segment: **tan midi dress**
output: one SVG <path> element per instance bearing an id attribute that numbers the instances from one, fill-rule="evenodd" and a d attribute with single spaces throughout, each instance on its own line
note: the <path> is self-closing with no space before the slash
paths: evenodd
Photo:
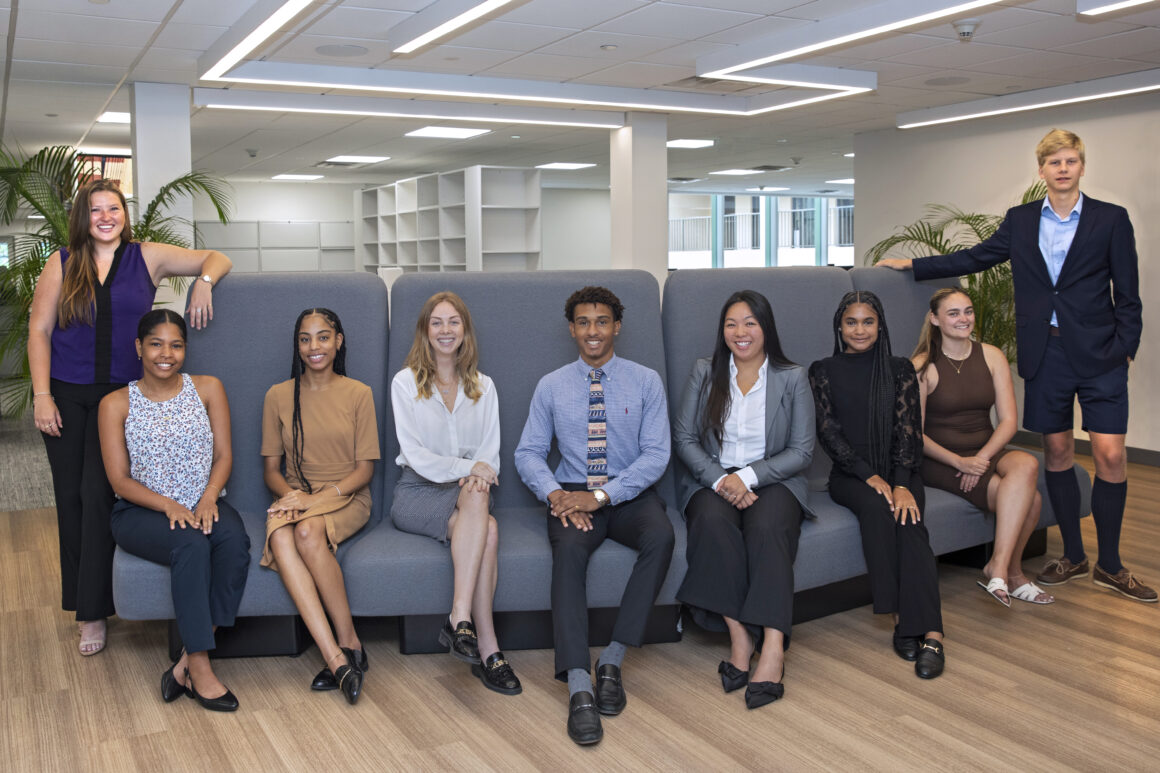
<path id="1" fill-rule="evenodd" d="M 278 529 L 312 517 L 323 516 L 329 546 L 333 552 L 340 543 L 361 529 L 369 519 L 371 499 L 368 487 L 341 495 L 329 484 L 336 483 L 352 472 L 357 462 L 379 460 L 380 451 L 373 395 L 370 388 L 358 381 L 343 376 L 337 378 L 328 388 L 320 391 L 300 390 L 303 448 L 301 468 L 304 476 L 322 500 L 295 520 L 268 518 L 261 565 L 278 569 L 270 546 L 270 536 Z M 294 450 L 292 430 L 294 381 L 289 380 L 270 387 L 264 401 L 261 455 L 265 457 L 285 457 L 285 477 L 290 486 L 306 491 L 305 483 L 298 478 L 293 459 Z"/>

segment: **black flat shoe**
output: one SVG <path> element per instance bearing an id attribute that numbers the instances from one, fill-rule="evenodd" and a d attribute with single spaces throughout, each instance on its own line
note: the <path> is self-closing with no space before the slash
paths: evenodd
<path id="1" fill-rule="evenodd" d="M 778 700 L 784 696 L 784 685 L 780 682 L 749 682 L 745 694 L 745 702 L 748 709 L 753 710 Z"/>
<path id="2" fill-rule="evenodd" d="M 746 685 L 749 680 L 749 673 L 738 668 L 728 661 L 721 661 L 718 668 L 723 688 L 726 693 L 732 692 Z"/>
<path id="3" fill-rule="evenodd" d="M 936 678 L 942 674 L 945 666 L 945 653 L 943 643 L 928 637 L 923 641 L 915 663 L 915 673 L 919 678 L 928 679 Z"/>
<path id="4" fill-rule="evenodd" d="M 621 678 L 621 669 L 617 666 L 610 664 L 606 664 L 597 668 L 596 683 L 596 705 L 601 715 L 616 716 L 624 709 L 626 703 L 626 697 Z"/>
<path id="5" fill-rule="evenodd" d="M 335 673 L 337 683 L 348 703 L 353 706 L 357 703 L 361 694 L 361 689 L 363 681 L 363 673 L 353 665 L 345 664 L 338 667 Z"/>
<path id="6" fill-rule="evenodd" d="M 501 651 L 497 651 L 488 657 L 483 664 L 473 664 L 471 668 L 473 674 L 480 678 L 484 685 L 489 689 L 507 695 L 515 695 L 522 692 L 522 685 Z"/>
<path id="7" fill-rule="evenodd" d="M 329 668 L 324 667 L 314 678 L 309 689 L 316 691 L 330 691 L 337 690 L 339 686 L 337 681 Z"/>
<path id="8" fill-rule="evenodd" d="M 174 701 L 180 697 L 188 694 L 188 688 L 180 683 L 176 677 L 174 671 L 176 664 L 175 662 L 168 670 L 163 673 L 161 680 L 161 692 L 163 700 L 168 703 Z"/>
<path id="9" fill-rule="evenodd" d="M 188 668 L 185 672 L 189 685 L 186 693 L 191 699 L 195 699 L 202 707 L 208 710 L 220 712 L 231 712 L 236 711 L 239 707 L 239 702 L 232 692 L 227 689 L 225 693 L 221 696 L 213 698 L 206 698 L 197 693 L 194 683 L 189 675 Z"/>
<path id="10" fill-rule="evenodd" d="M 480 660 L 476 633 L 470 621 L 459 621 L 453 631 L 449 620 L 445 620 L 438 638 L 440 644 L 449 648 L 450 653 L 459 660 L 472 664 L 479 664 Z"/>
<path id="11" fill-rule="evenodd" d="M 918 652 L 922 642 L 922 637 L 917 637 L 901 636 L 896 625 L 893 633 L 892 642 L 894 650 L 902 659 L 910 662 L 914 662 L 918 656 Z"/>
<path id="12" fill-rule="evenodd" d="M 369 669 L 369 665 L 365 649 L 366 648 L 356 651 L 350 648 L 341 648 L 352 665 L 365 674 Z"/>
<path id="13" fill-rule="evenodd" d="M 601 723 L 600 714 L 597 710 L 592 694 L 586 691 L 582 691 L 573 695 L 570 701 L 567 731 L 570 738 L 579 745 L 588 745 L 597 743 L 602 739 L 603 731 Z"/>

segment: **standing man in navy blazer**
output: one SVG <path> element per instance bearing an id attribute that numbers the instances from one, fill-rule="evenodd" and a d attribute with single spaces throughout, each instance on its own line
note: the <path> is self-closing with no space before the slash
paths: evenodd
<path id="1" fill-rule="evenodd" d="M 1025 381 L 1024 428 L 1043 434 L 1048 495 L 1057 517 L 1064 546 L 1064 556 L 1050 561 L 1036 580 L 1046 585 L 1057 585 L 1090 574 L 1079 525 L 1079 489 L 1072 470 L 1074 454 L 1073 411 L 1075 396 L 1079 398 L 1085 431 L 1089 432 L 1096 472 L 1092 493 L 1092 514 L 1097 529 L 1098 557 L 1092 581 L 1138 601 L 1157 602 L 1157 592 L 1141 583 L 1120 563 L 1119 541 L 1127 490 L 1125 438 L 1128 418 L 1128 367 L 1139 346 L 1142 325 L 1134 231 L 1125 208 L 1083 196 L 1078 187 L 1084 172 L 1084 145 L 1075 133 L 1053 128 L 1036 147 L 1039 174 L 1049 190 L 1046 199 L 1011 208 L 994 236 L 969 249 L 947 255 L 913 259 L 886 258 L 878 264 L 899 270 L 912 268 L 916 280 L 976 273 L 1010 259 L 1014 284 L 1019 374 Z"/>

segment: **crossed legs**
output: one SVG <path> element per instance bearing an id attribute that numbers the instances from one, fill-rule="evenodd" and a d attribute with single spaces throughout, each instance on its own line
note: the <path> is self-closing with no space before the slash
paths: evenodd
<path id="1" fill-rule="evenodd" d="M 499 650 L 494 624 L 492 607 L 497 579 L 497 558 L 498 536 L 497 522 L 489 512 L 488 493 L 470 489 L 465 486 L 461 489 L 457 503 L 448 523 L 448 528 L 454 572 L 453 598 L 450 620 L 452 626 L 461 621 L 473 621 L 477 637 L 480 659 L 485 662 L 489 656 Z"/>
<path id="2" fill-rule="evenodd" d="M 1041 495 L 1037 492 L 1038 462 L 1034 457 L 1022 451 L 1014 451 L 1004 455 L 999 461 L 988 486 L 987 497 L 988 508 L 996 513 L 994 549 L 991 559 L 982 569 L 986 578 L 1000 577 L 1006 579 L 1010 588 L 1014 589 L 1028 582 L 1022 571 L 1022 555 L 1031 534 L 1038 524 L 1042 503 Z"/>
<path id="3" fill-rule="evenodd" d="M 357 650 L 363 649 L 354 627 L 341 568 L 329 548 L 323 516 L 315 516 L 278 529 L 270 535 L 270 544 L 282 579 L 311 635 L 332 671 L 344 662 L 341 647 Z M 332 633 L 330 622 L 335 626 Z"/>

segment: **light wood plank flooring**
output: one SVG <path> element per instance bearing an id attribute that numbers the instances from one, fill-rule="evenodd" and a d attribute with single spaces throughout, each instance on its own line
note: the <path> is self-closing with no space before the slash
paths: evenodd
<path id="1" fill-rule="evenodd" d="M 449 655 L 399 655 L 393 620 L 362 622 L 371 665 L 363 698 L 353 709 L 336 693 L 311 693 L 307 685 L 322 663 L 313 647 L 301 657 L 217 661 L 217 672 L 239 697 L 243 708 L 234 715 L 208 713 L 186 699 L 167 706 L 159 698 L 159 677 L 165 667 L 165 624 L 112 621 L 108 650 L 90 659 L 77 655 L 75 623 L 57 608 L 58 576 L 53 510 L 0 512 L 0 769 L 16 771 L 631 770 L 936 770 L 1099 771 L 1160 770 L 1160 607 L 1132 602 L 1083 580 L 1058 588 L 1055 605 L 1001 607 L 975 586 L 976 571 L 942 565 L 941 584 L 949 665 L 942 679 L 921 681 L 889 648 L 890 624 L 865 607 L 798 626 L 787 662 L 786 699 L 757 711 L 746 711 L 741 693 L 723 695 L 714 669 L 727 650 L 724 638 L 691 629 L 680 643 L 653 645 L 629 653 L 624 666 L 629 704 L 622 716 L 605 719 L 605 740 L 593 748 L 578 748 L 565 736 L 566 688 L 552 679 L 552 651 L 510 652 L 525 689 L 520 697 L 490 693 Z M 1126 564 L 1154 585 L 1160 583 L 1160 469 L 1132 466 L 1123 545 Z M 1094 556 L 1094 528 L 1085 518 L 1084 536 Z M 1049 554 L 1059 552 L 1058 535 L 1052 530 Z"/>

